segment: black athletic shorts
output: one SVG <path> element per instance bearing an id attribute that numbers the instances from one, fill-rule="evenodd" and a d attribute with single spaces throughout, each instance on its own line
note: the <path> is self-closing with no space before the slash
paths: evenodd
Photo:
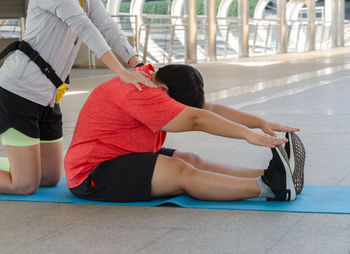
<path id="1" fill-rule="evenodd" d="M 157 153 L 134 153 L 118 157 L 102 163 L 93 170 L 85 181 L 78 186 L 70 189 L 70 190 L 76 197 L 89 200 L 109 202 L 128 202 L 147 201 L 151 200 L 151 182 L 153 175 L 155 165 L 158 155 L 161 154 L 171 157 L 175 151 L 174 149 L 161 148 Z"/>
<path id="2" fill-rule="evenodd" d="M 58 139 L 63 136 L 62 127 L 62 116 L 60 106 L 56 103 L 54 107 L 46 106 L 46 107 L 21 97 L 0 87 L 0 134 L 6 131 L 10 128 L 13 128 L 26 135 L 32 138 L 50 141 Z"/>

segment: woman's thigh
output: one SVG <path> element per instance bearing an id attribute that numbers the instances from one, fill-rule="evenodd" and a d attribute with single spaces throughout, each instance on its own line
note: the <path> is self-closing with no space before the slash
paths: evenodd
<path id="1" fill-rule="evenodd" d="M 12 128 L 0 135 L 0 136 L 9 160 L 11 176 L 11 181 L 15 188 L 21 188 L 24 186 L 31 186 L 30 189 L 32 189 L 40 183 L 44 186 L 52 186 L 57 184 L 60 178 L 63 163 L 62 146 L 62 140 L 55 142 L 41 143 L 39 146 L 39 139 L 35 139 L 27 136 L 20 132 Z"/>
<path id="2" fill-rule="evenodd" d="M 16 146 L 6 145 L 4 146 L 10 165 L 10 181 L 7 185 L 10 192 L 14 191 L 16 193 L 25 192 L 22 194 L 29 194 L 35 191 L 38 187 L 40 183 L 41 172 L 40 167 L 40 150 L 39 143 L 35 145 L 27 146 Z"/>
<path id="3" fill-rule="evenodd" d="M 53 186 L 57 185 L 60 179 L 63 168 L 63 142 L 60 138 L 60 140 L 56 142 L 50 142 L 40 143 L 40 147 L 41 169 L 41 177 L 40 186 Z"/>

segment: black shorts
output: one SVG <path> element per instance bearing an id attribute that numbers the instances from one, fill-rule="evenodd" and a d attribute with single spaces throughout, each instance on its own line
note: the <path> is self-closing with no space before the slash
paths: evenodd
<path id="1" fill-rule="evenodd" d="M 119 157 L 102 163 L 93 170 L 85 181 L 78 186 L 70 189 L 70 190 L 76 197 L 89 200 L 109 202 L 128 202 L 147 201 L 151 200 L 151 182 L 153 175 L 154 169 L 158 155 L 161 154 L 171 157 L 175 151 L 174 149 L 161 148 L 157 153 L 134 153 Z"/>
<path id="2" fill-rule="evenodd" d="M 6 131 L 10 128 L 13 128 L 26 135 L 32 138 L 50 141 L 58 139 L 63 136 L 62 127 L 62 115 L 59 104 L 55 104 L 54 108 L 47 106 L 46 107 L 21 97 L 0 87 L 0 134 Z"/>

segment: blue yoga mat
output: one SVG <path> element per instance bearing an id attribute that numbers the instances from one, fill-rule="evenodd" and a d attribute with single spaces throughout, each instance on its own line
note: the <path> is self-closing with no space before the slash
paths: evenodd
<path id="1" fill-rule="evenodd" d="M 66 179 L 63 177 L 58 186 L 48 188 L 42 187 L 33 195 L 26 196 L 12 195 L 0 195 L 0 200 L 7 201 L 49 202 L 58 203 L 94 204 L 101 205 L 116 205 L 139 206 L 144 206 L 151 207 L 163 204 L 174 204 L 186 208 L 217 209 L 245 210 L 256 211 L 296 212 L 309 213 L 327 213 L 350 214 L 350 186 L 332 186 L 306 185 L 302 193 L 298 195 L 297 200 L 290 202 L 267 202 L 263 200 L 254 199 L 250 199 L 239 201 L 224 201 L 226 202 L 196 200 L 187 195 L 170 198 L 159 198 L 146 202 L 118 203 L 98 202 L 79 199 L 73 196 L 68 189 L 66 185 Z"/>

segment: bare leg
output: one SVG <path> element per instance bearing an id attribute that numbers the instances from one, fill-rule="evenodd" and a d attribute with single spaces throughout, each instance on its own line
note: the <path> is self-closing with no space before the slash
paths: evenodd
<path id="1" fill-rule="evenodd" d="M 238 200 L 248 198 L 258 197 L 260 191 L 254 178 L 240 178 L 205 170 L 201 170 L 196 168 L 182 159 L 169 157 L 160 154 L 157 159 L 151 184 L 152 184 L 152 188 L 151 193 L 152 197 L 157 197 L 181 194 L 185 192 L 198 199 L 211 200 Z"/>
<path id="2" fill-rule="evenodd" d="M 201 158 L 197 155 L 193 153 L 183 152 L 179 151 L 175 151 L 174 155 L 172 156 L 175 158 L 179 158 L 191 164 L 196 168 L 209 171 L 228 175 L 237 177 L 250 178 L 256 178 L 263 175 L 265 170 L 261 169 L 254 169 L 248 168 L 232 165 L 225 165 L 217 163 L 207 161 Z"/>
<path id="3" fill-rule="evenodd" d="M 0 171 L 0 194 L 20 194 L 25 195 L 34 193 L 37 189 L 40 183 L 41 174 L 40 171 L 40 149 L 39 145 L 27 146 L 4 146 L 7 155 L 10 163 L 10 173 L 4 171 Z"/>
<path id="4" fill-rule="evenodd" d="M 63 141 L 52 143 L 40 143 L 41 163 L 41 179 L 40 186 L 44 186 L 49 187 L 57 185 L 60 179 L 63 166 Z"/>

